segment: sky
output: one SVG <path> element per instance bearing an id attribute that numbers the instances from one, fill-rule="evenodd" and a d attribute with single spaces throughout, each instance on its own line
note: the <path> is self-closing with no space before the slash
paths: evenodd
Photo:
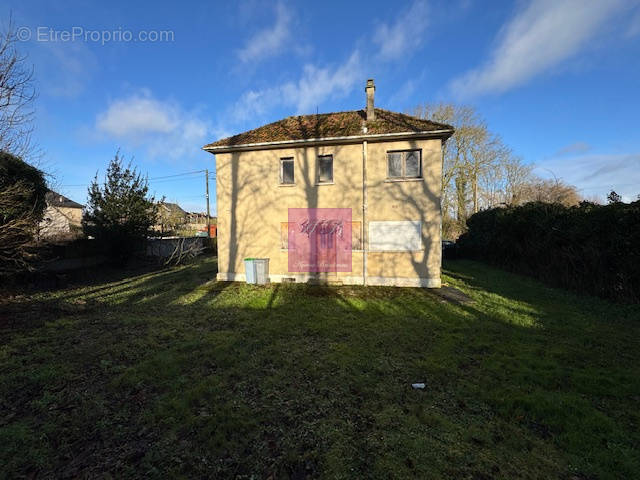
<path id="1" fill-rule="evenodd" d="M 94 2 L 9 0 L 0 5 L 0 24 L 4 28 L 12 20 L 20 40 L 18 47 L 33 67 L 38 91 L 34 139 L 42 151 L 41 166 L 52 174 L 51 183 L 60 192 L 84 204 L 87 185 L 97 173 L 100 179 L 117 150 L 149 178 L 152 192 L 191 211 L 205 210 L 204 168 L 215 174 L 214 156 L 201 150 L 204 144 L 295 114 L 362 109 L 365 104 L 365 79 L 376 79 L 376 106 L 405 113 L 421 103 L 452 102 L 473 105 L 497 134 L 542 177 L 561 179 L 576 186 L 586 198 L 603 198 L 613 188 L 628 202 L 640 194 L 640 0 L 538 0 L 513 2 L 458 0 L 311 2 L 242 0 L 237 2 L 136 2 L 126 1 Z M 212 209 L 215 213 L 215 181 L 211 182 Z"/>

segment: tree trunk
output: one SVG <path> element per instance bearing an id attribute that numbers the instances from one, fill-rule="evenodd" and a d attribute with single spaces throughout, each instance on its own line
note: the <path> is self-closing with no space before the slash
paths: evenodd
<path id="1" fill-rule="evenodd" d="M 467 219 L 466 204 L 466 199 L 467 179 L 461 174 L 457 174 L 455 181 L 456 190 L 457 210 L 457 217 L 459 222 L 461 226 L 465 224 Z"/>
<path id="2" fill-rule="evenodd" d="M 477 213 L 478 211 L 478 176 L 477 171 L 474 170 L 474 171 L 471 178 L 472 184 L 473 206 L 473 213 Z"/>

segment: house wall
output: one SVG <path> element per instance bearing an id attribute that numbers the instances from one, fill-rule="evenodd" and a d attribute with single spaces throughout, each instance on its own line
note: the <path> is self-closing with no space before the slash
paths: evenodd
<path id="1" fill-rule="evenodd" d="M 363 143 L 332 146 L 316 146 L 216 154 L 219 280 L 244 280 L 243 258 L 248 257 L 268 257 L 270 261 L 270 277 L 272 282 L 292 277 L 299 281 L 315 278 L 340 281 L 346 284 L 363 283 L 363 250 L 352 251 L 352 271 L 317 274 L 297 274 L 288 272 L 288 251 L 281 248 L 281 223 L 288 221 L 288 208 L 352 208 L 352 222 L 363 222 Z M 441 246 L 440 239 L 441 139 L 367 143 L 367 212 L 363 238 L 368 244 L 369 221 L 421 221 L 422 249 L 410 252 L 367 252 L 367 284 L 380 284 L 440 287 Z M 387 150 L 422 149 L 423 178 L 409 181 L 387 181 Z M 317 185 L 317 156 L 333 154 L 334 184 Z M 280 159 L 284 157 L 293 157 L 295 162 L 295 185 L 280 185 Z"/>
<path id="2" fill-rule="evenodd" d="M 57 207 L 48 205 L 45 210 L 43 215 L 43 219 L 40 224 L 40 235 L 44 238 L 48 238 L 64 235 L 75 234 L 73 227 L 81 228 L 82 212 L 82 208 Z"/>

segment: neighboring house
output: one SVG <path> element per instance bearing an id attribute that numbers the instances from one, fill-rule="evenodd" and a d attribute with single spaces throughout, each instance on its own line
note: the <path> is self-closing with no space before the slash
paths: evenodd
<path id="1" fill-rule="evenodd" d="M 186 229 L 201 232 L 207 232 L 207 214 L 202 212 L 189 212 L 187 215 Z M 215 238 L 216 234 L 216 224 L 217 220 L 216 217 L 209 217 L 210 231 L 210 236 Z"/>
<path id="2" fill-rule="evenodd" d="M 83 208 L 84 206 L 54 191 L 48 191 L 45 196 L 46 202 L 46 207 L 39 228 L 40 238 L 73 238 L 81 235 L 82 228 L 81 225 Z"/>
<path id="3" fill-rule="evenodd" d="M 270 281 L 322 281 L 349 284 L 437 287 L 441 286 L 441 190 L 443 142 L 454 133 L 453 127 L 374 107 L 374 82 L 369 80 L 366 86 L 366 109 L 344 112 L 290 117 L 207 145 L 203 149 L 215 155 L 216 165 L 218 227 L 218 279 L 225 281 L 245 281 L 244 257 L 270 258 Z"/>
<path id="4" fill-rule="evenodd" d="M 202 212 L 187 212 L 187 223 L 190 225 L 198 225 L 202 226 L 207 224 L 207 217 L 206 213 Z M 215 216 L 210 218 L 211 223 L 215 223 Z"/>
<path id="5" fill-rule="evenodd" d="M 158 223 L 154 225 L 153 230 L 163 233 L 175 232 L 176 229 L 184 227 L 187 222 L 188 215 L 177 203 L 162 202 L 158 202 Z"/>

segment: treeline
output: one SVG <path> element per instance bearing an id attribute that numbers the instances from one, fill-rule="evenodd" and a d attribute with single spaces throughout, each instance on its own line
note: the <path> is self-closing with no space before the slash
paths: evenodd
<path id="1" fill-rule="evenodd" d="M 527 164 L 508 147 L 497 134 L 490 131 L 485 121 L 474 108 L 470 106 L 440 103 L 418 106 L 410 113 L 415 116 L 452 125 L 456 131 L 444 146 L 442 188 L 443 239 L 455 239 L 466 230 L 466 221 L 473 213 L 500 205 L 514 206 L 533 201 L 556 202 L 567 206 L 576 205 L 582 200 L 574 186 L 569 185 L 558 179 L 543 179 L 533 174 L 534 165 Z"/>
<path id="2" fill-rule="evenodd" d="M 512 271 L 532 276 L 552 285 L 621 302 L 640 303 L 640 200 L 628 204 L 620 202 L 617 196 L 611 196 L 608 206 L 585 202 L 571 208 L 557 203 L 534 202 L 518 206 L 490 209 L 476 213 L 467 220 L 468 231 L 460 237 L 458 243 L 460 256 L 486 261 Z"/>

